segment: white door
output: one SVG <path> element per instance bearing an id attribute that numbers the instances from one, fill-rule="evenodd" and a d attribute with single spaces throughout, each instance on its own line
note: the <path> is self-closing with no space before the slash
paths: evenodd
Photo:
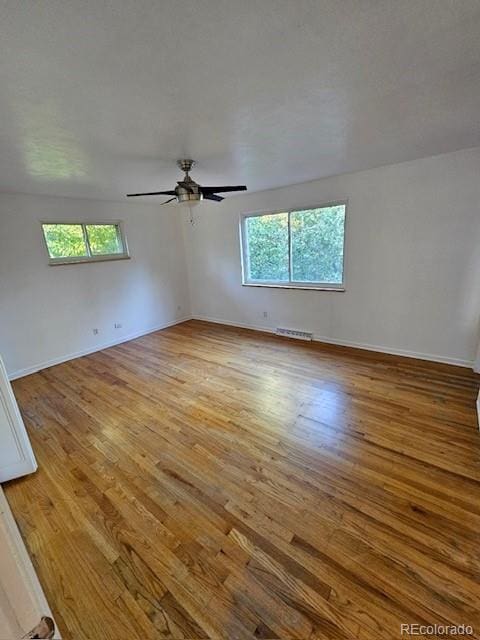
<path id="1" fill-rule="evenodd" d="M 0 356 L 0 483 L 32 472 L 38 468 L 24 424 L 3 363 Z"/>

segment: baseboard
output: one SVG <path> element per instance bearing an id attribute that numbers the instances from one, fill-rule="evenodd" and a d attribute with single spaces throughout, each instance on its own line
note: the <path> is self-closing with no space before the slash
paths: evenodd
<path id="1" fill-rule="evenodd" d="M 191 316 L 187 316 L 125 336 L 120 339 L 103 343 L 94 347 L 49 360 L 14 372 L 9 374 L 9 379 L 14 380 L 58 364 L 121 344 L 137 338 L 187 321 L 191 319 L 201 320 L 217 324 L 221 324 L 234 327 L 243 328 L 272 334 L 276 333 L 274 328 L 247 323 L 235 322 L 203 315 L 196 314 Z M 312 340 L 318 342 L 356 348 L 376 352 L 412 358 L 470 368 L 474 368 L 474 362 L 428 354 L 369 344 L 331 338 L 315 334 Z"/>
<path id="2" fill-rule="evenodd" d="M 427 361 L 458 366 L 471 369 L 473 366 L 473 361 L 466 360 L 413 351 L 382 346 L 365 343 L 359 343 L 350 341 L 333 339 L 320 336 L 314 336 L 315 341 L 361 349 L 369 351 L 376 352 Z"/>
<path id="3" fill-rule="evenodd" d="M 127 342 L 140 337 L 181 323 L 191 319 L 191 315 L 175 320 L 127 335 L 117 340 L 106 342 L 91 348 L 79 351 L 62 356 L 10 373 L 8 377 L 11 381 L 31 374 L 46 368 L 106 349 L 113 346 Z"/>
<path id="4" fill-rule="evenodd" d="M 478 426 L 480 431 L 480 391 L 479 393 L 476 402 L 477 416 Z"/>
<path id="5" fill-rule="evenodd" d="M 275 329 L 259 325 L 248 324 L 239 322 L 235 322 L 209 317 L 210 316 L 198 315 L 197 314 L 192 316 L 192 320 L 197 320 L 214 323 L 215 324 L 220 324 L 233 327 L 240 328 L 248 329 L 263 332 L 273 334 L 275 333 Z"/>
<path id="6" fill-rule="evenodd" d="M 361 349 L 374 352 L 400 356 L 434 362 L 453 365 L 468 368 L 473 368 L 475 362 L 471 361 L 441 356 L 382 346 L 384 345 L 373 345 L 366 343 L 362 343 L 323 336 L 314 333 L 313 340 L 317 342 Z M 254 330 L 273 334 L 276 330 L 274 328 L 257 325 L 229 321 L 196 314 L 191 318 L 224 325 Z"/>
<path id="7" fill-rule="evenodd" d="M 480 374 L 480 345 L 479 347 L 476 359 L 473 368 L 474 372 Z M 480 390 L 479 393 L 477 397 L 476 405 L 477 413 L 477 417 L 479 429 L 480 431 Z"/>

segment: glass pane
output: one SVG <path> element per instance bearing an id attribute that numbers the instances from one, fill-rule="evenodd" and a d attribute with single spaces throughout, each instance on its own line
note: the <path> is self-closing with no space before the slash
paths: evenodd
<path id="1" fill-rule="evenodd" d="M 86 225 L 86 228 L 92 255 L 99 255 L 122 254 L 123 250 L 121 240 L 117 231 L 117 225 L 107 224 L 94 224 L 92 225 Z"/>
<path id="2" fill-rule="evenodd" d="M 338 205 L 316 209 L 292 212 L 290 217 L 292 257 L 292 280 L 300 282 L 313 282 L 329 284 L 342 284 L 343 278 L 344 228 L 345 224 L 345 205 Z"/>
<path id="3" fill-rule="evenodd" d="M 274 281 L 289 281 L 288 214 L 283 213 L 246 218 L 246 226 L 248 261 L 248 280 Z"/>
<path id="4" fill-rule="evenodd" d="M 53 258 L 64 258 L 83 257 L 88 255 L 81 224 L 43 224 L 42 226 L 50 257 Z"/>

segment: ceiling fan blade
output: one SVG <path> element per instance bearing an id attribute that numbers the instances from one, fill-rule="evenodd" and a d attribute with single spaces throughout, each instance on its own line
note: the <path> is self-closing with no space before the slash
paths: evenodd
<path id="1" fill-rule="evenodd" d="M 209 186 L 205 187 L 201 186 L 201 190 L 204 194 L 207 193 L 218 193 L 227 192 L 242 191 L 246 191 L 247 187 L 244 185 L 238 185 L 236 186 L 223 186 L 213 187 Z"/>
<path id="2" fill-rule="evenodd" d="M 211 193 L 204 193 L 203 196 L 204 201 L 206 199 L 218 202 L 219 202 L 225 199 L 224 198 L 215 194 Z"/>
<path id="3" fill-rule="evenodd" d="M 170 190 L 170 191 L 151 192 L 145 193 L 139 193 L 127 194 L 127 197 L 151 196 L 154 195 L 176 195 L 175 191 Z"/>
<path id="4" fill-rule="evenodd" d="M 177 197 L 174 197 L 160 204 L 163 205 L 164 205 L 169 203 L 177 199 L 175 198 Z"/>

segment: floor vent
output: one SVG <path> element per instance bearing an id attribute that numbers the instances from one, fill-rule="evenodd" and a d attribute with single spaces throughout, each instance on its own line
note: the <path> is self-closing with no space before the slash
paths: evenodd
<path id="1" fill-rule="evenodd" d="M 276 334 L 279 335 L 296 339 L 309 341 L 313 341 L 313 335 L 311 332 L 307 332 L 289 329 L 281 328 L 276 328 Z"/>

